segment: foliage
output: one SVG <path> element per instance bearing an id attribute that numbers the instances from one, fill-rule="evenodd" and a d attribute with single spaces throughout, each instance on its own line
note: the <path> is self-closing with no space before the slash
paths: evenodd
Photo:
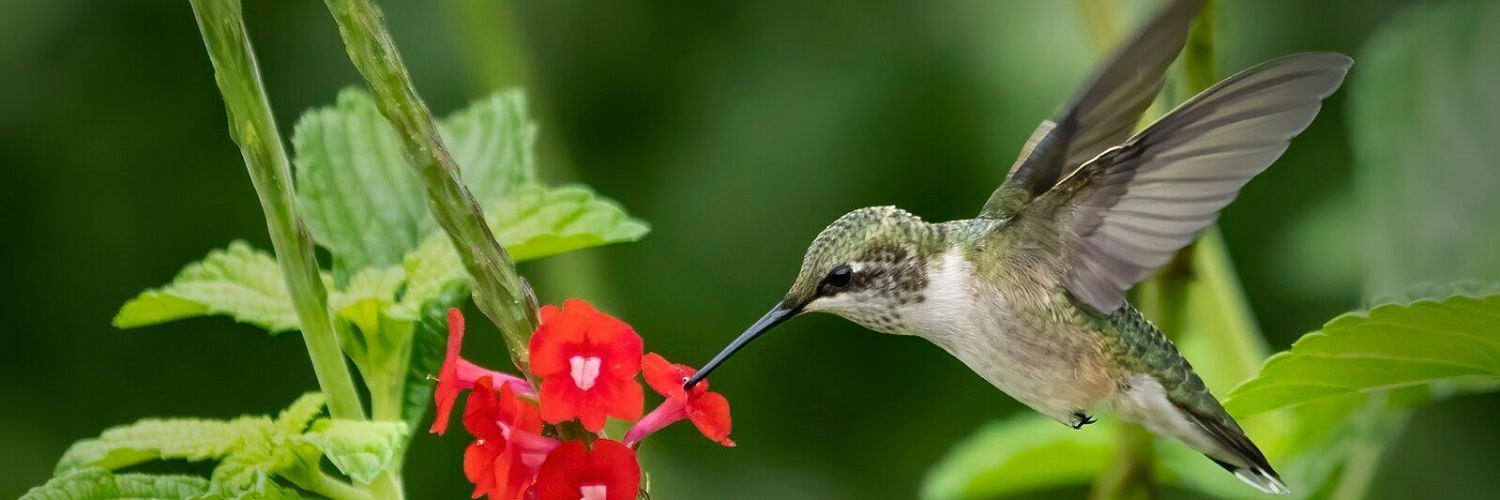
<path id="1" fill-rule="evenodd" d="M 1321 330 L 1303 336 L 1289 350 L 1268 358 L 1258 377 L 1245 382 L 1229 394 L 1224 406 L 1236 415 L 1246 415 L 1328 399 L 1418 385 L 1460 382 L 1478 387 L 1500 382 L 1500 329 L 1495 323 L 1500 316 L 1500 295 L 1454 295 L 1444 298 L 1422 298 L 1413 302 L 1384 304 L 1364 312 L 1349 313 L 1330 320 Z"/>
<path id="2" fill-rule="evenodd" d="M 316 448 L 353 479 L 364 484 L 396 458 L 431 403 L 432 379 L 442 358 L 442 312 L 468 298 L 468 276 L 449 238 L 440 232 L 421 202 L 422 194 L 397 150 L 393 133 L 365 93 L 351 89 L 340 94 L 336 107 L 311 111 L 299 122 L 294 140 L 298 170 L 297 200 L 306 211 L 314 239 L 332 254 L 335 269 L 322 277 L 331 291 L 328 302 L 346 351 L 370 389 L 375 422 L 323 421 L 295 441 Z M 467 176 L 483 183 L 477 189 L 495 235 L 518 260 L 529 260 L 610 243 L 638 240 L 649 230 L 645 224 L 630 217 L 617 205 L 578 185 L 552 188 L 536 183 L 532 148 L 535 132 L 520 93 L 511 90 L 480 101 L 444 122 Z M 113 321 L 120 328 L 134 328 L 194 317 L 223 315 L 275 333 L 295 329 L 297 318 L 273 257 L 242 242 L 235 242 L 186 267 L 170 284 L 144 292 L 126 303 Z M 264 419 L 240 421 L 145 421 L 82 443 L 64 459 L 112 469 L 117 461 L 155 458 L 220 459 L 223 464 L 214 476 L 238 480 L 273 473 L 285 457 L 227 452 L 248 434 L 263 433 Z M 165 449 L 127 446 L 129 437 L 141 433 Z M 393 433 L 387 421 L 404 421 L 402 433 Z M 119 454 L 88 461 L 89 452 Z M 168 429 L 181 435 L 159 434 Z"/>
<path id="3" fill-rule="evenodd" d="M 395 422 L 353 422 L 322 417 L 323 396 L 314 392 L 299 399 L 277 417 L 247 416 L 229 420 L 185 419 L 149 419 L 104 431 L 99 437 L 78 442 L 67 451 L 57 464 L 57 479 L 28 493 L 28 498 L 94 498 L 119 496 L 179 498 L 194 496 L 273 498 L 298 496 L 292 484 L 324 495 L 339 493 L 318 466 L 324 458 L 358 483 L 367 484 L 392 464 L 407 434 L 405 426 Z M 179 476 L 154 476 L 134 473 L 114 475 L 110 472 L 154 460 L 217 461 L 210 480 Z"/>
<path id="4" fill-rule="evenodd" d="M 277 417 L 249 416 L 230 420 L 146 419 L 77 443 L 59 460 L 55 479 L 29 493 L 27 498 L 192 497 L 297 498 L 305 491 L 336 498 L 363 497 L 366 484 L 376 493 L 399 495 L 399 484 L 375 484 L 378 477 L 397 468 L 409 439 L 431 402 L 432 380 L 443 354 L 443 312 L 468 299 L 471 282 L 461 254 L 438 226 L 399 137 L 368 93 L 347 89 L 332 107 L 310 111 L 300 120 L 293 137 L 296 161 L 295 206 L 266 205 L 267 215 L 294 227 L 304 220 L 314 242 L 329 252 L 333 269 L 314 274 L 314 288 L 289 289 L 290 270 L 274 256 L 238 240 L 183 269 L 169 284 L 143 292 L 126 303 L 113 320 L 118 328 L 129 329 L 195 317 L 224 316 L 277 333 L 299 329 L 310 313 L 330 316 L 344 352 L 360 372 L 370 395 L 372 420 L 323 417 L 324 397 L 315 393 L 299 400 Z M 509 90 L 479 101 L 439 125 L 496 238 L 523 261 L 611 243 L 638 240 L 648 227 L 583 186 L 548 187 L 537 181 L 534 148 L 537 128 L 527 115 L 523 93 Z M 233 120 L 240 112 L 256 117 L 245 126 L 233 126 L 264 199 L 278 199 L 277 189 L 292 190 L 286 175 L 263 174 L 287 166 L 275 135 L 235 3 L 207 4 L 195 3 Z M 114 472 L 153 460 L 215 461 L 210 479 Z M 324 459 L 354 484 L 327 475 L 319 465 Z M 295 246 L 303 232 L 281 240 L 273 223 L 273 240 Z"/>
<path id="5" fill-rule="evenodd" d="M 56 476 L 43 485 L 32 489 L 20 498 L 24 500 L 72 500 L 88 498 L 110 498 L 171 499 L 192 498 L 202 496 L 209 490 L 209 482 L 203 478 L 175 475 L 124 474 L 117 475 L 98 468 L 85 468 Z"/>

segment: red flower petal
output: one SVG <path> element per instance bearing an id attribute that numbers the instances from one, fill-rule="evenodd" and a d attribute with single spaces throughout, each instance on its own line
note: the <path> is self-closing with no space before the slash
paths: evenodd
<path id="1" fill-rule="evenodd" d="M 541 436 L 542 424 L 537 408 L 517 396 L 512 384 L 502 384 L 497 394 L 491 387 L 491 379 L 483 378 L 476 383 L 465 409 L 464 425 L 477 439 L 466 449 L 464 468 L 466 477 L 476 485 L 475 496 L 489 495 L 493 499 L 513 500 L 519 498 L 531 483 L 540 465 L 537 459 L 558 445 L 556 441 Z"/>
<path id="2" fill-rule="evenodd" d="M 449 332 L 445 357 L 439 372 L 437 385 L 434 394 L 436 409 L 435 420 L 429 432 L 441 434 L 446 430 L 452 407 L 462 389 L 458 381 L 458 368 L 461 348 L 464 331 L 464 319 L 460 311 L 451 307 L 447 313 L 447 320 Z"/>
<path id="3" fill-rule="evenodd" d="M 485 378 L 477 382 L 466 403 L 462 420 L 465 429 L 472 435 L 480 440 L 494 441 L 503 440 L 504 436 L 496 422 L 500 420 L 500 402 L 499 395 L 493 390 L 491 379 Z"/>
<path id="4" fill-rule="evenodd" d="M 539 322 L 547 322 L 560 312 L 559 308 L 553 305 L 544 305 L 539 310 Z"/>
<path id="5" fill-rule="evenodd" d="M 510 385 L 521 394 L 534 396 L 535 392 L 526 380 L 507 374 L 483 368 L 468 361 L 461 356 L 461 348 L 464 335 L 464 319 L 459 309 L 449 309 L 448 314 L 449 335 L 445 358 L 439 372 L 437 385 L 434 394 L 436 413 L 430 432 L 442 435 L 447 428 L 452 407 L 461 392 L 472 387 L 479 379 L 490 378 L 493 385 Z"/>
<path id="6" fill-rule="evenodd" d="M 587 321 L 586 341 L 595 353 L 606 361 L 600 373 L 619 378 L 634 377 L 639 370 L 643 351 L 643 342 L 639 335 L 627 324 L 613 317 L 595 310 L 585 302 L 575 299 L 571 299 L 565 303 L 565 309 L 583 307 L 585 312 L 583 318 Z"/>
<path id="7" fill-rule="evenodd" d="M 631 421 L 639 419 L 642 415 L 644 408 L 644 399 L 642 386 L 632 377 L 612 383 L 610 388 L 612 393 L 610 397 L 604 400 L 609 404 L 606 410 L 609 416 Z"/>
<path id="8" fill-rule="evenodd" d="M 533 372 L 542 378 L 541 416 L 549 423 L 559 423 L 576 418 L 588 429 L 594 432 L 601 430 L 609 416 L 630 420 L 638 419 L 642 411 L 642 391 L 635 377 L 641 366 L 642 340 L 626 323 L 599 312 L 582 300 L 570 299 L 560 308 L 545 308 L 545 319 L 530 340 L 530 359 Z"/>
<path id="9" fill-rule="evenodd" d="M 712 392 L 707 392 L 700 395 L 695 395 L 690 402 L 686 410 L 689 420 L 708 438 L 725 446 L 731 447 L 736 446 L 734 442 L 728 438 L 731 428 L 731 421 L 728 402 L 726 398 L 720 394 Z"/>
<path id="10" fill-rule="evenodd" d="M 464 470 L 465 476 L 470 482 L 475 484 L 475 488 L 471 498 L 479 498 L 486 495 L 492 495 L 496 494 L 495 485 L 494 462 L 502 447 L 502 443 L 481 440 L 477 440 L 467 447 L 464 454 Z"/>
<path id="11" fill-rule="evenodd" d="M 571 381 L 564 377 L 554 377 L 542 379 L 540 396 L 541 416 L 546 422 L 555 424 L 560 423 L 576 418 L 580 414 L 579 404 L 583 399 L 580 395 L 581 391 L 576 388 Z"/>
<path id="12" fill-rule="evenodd" d="M 533 492 L 537 494 L 538 500 L 577 500 L 581 498 L 609 500 L 634 500 L 639 493 L 640 471 L 634 452 L 622 444 L 606 439 L 595 440 L 591 452 L 579 441 L 565 442 L 550 453 L 539 471 Z"/>
<path id="13" fill-rule="evenodd" d="M 734 446 L 733 441 L 728 438 L 731 426 L 728 402 L 722 395 L 707 390 L 707 381 L 702 381 L 690 391 L 682 389 L 682 383 L 696 371 L 687 365 L 672 364 L 654 352 L 645 356 L 642 362 L 642 374 L 654 390 L 667 397 L 666 401 L 637 423 L 627 432 L 626 442 L 632 444 L 676 421 L 687 417 L 708 438 L 726 446 Z"/>
<path id="14" fill-rule="evenodd" d="M 542 320 L 529 342 L 529 359 L 533 374 L 544 378 L 567 374 L 571 367 L 568 360 L 569 356 L 585 345 L 587 324 L 575 309 L 559 309 L 549 306 L 543 308 L 544 312 L 549 307 L 556 312 L 549 312 L 546 319 Z"/>
<path id="15" fill-rule="evenodd" d="M 658 393 L 669 398 L 686 398 L 688 393 L 683 388 L 683 383 L 696 372 L 693 368 L 683 365 L 671 363 L 661 356 L 655 353 L 649 353 L 642 359 L 642 374 L 648 384 Z M 694 386 L 693 393 L 700 393 L 707 390 L 708 383 L 705 379 Z"/>

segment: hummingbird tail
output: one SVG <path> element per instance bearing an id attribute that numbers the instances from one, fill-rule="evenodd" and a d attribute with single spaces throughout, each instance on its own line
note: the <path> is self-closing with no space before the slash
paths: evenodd
<path id="1" fill-rule="evenodd" d="M 1235 475 L 1240 480 L 1264 493 L 1273 494 L 1285 494 L 1290 493 L 1290 489 L 1284 484 L 1274 470 L 1258 466 L 1240 467 L 1218 459 L 1210 455 L 1204 454 L 1211 460 Z"/>
<path id="2" fill-rule="evenodd" d="M 1177 407 L 1208 437 L 1217 444 L 1217 450 L 1200 449 L 1207 457 L 1233 474 L 1240 480 L 1262 492 L 1272 494 L 1288 494 L 1290 490 L 1269 463 L 1265 456 L 1232 419 L 1225 414 L 1218 418 L 1201 413 L 1183 405 Z"/>

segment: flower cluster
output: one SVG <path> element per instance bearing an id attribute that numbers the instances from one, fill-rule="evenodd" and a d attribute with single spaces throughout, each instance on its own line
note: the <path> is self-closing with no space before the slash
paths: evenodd
<path id="1" fill-rule="evenodd" d="M 525 379 L 475 365 L 460 356 L 464 332 L 463 316 L 455 308 L 448 312 L 449 340 L 435 392 L 436 418 L 430 432 L 445 433 L 453 405 L 464 390 L 470 390 L 462 418 L 464 428 L 474 437 L 464 456 L 464 475 L 475 484 L 474 498 L 487 495 L 496 500 L 533 499 L 608 500 L 637 498 L 641 474 L 634 450 L 645 437 L 679 420 L 690 420 L 707 438 L 726 446 L 735 446 L 728 436 L 731 424 L 727 400 L 701 382 L 689 391 L 681 386 L 694 372 L 690 367 L 671 363 L 656 353 L 643 354 L 642 340 L 628 324 L 598 311 L 584 301 L 571 299 L 560 308 L 549 305 L 540 309 L 540 325 L 531 337 L 529 362 L 540 383 L 540 392 Z M 621 441 L 611 440 L 601 434 L 608 416 L 635 422 Z M 649 386 L 666 400 L 642 418 L 644 395 L 636 376 L 642 373 Z M 571 436 L 559 427 L 575 420 L 588 436 Z"/>

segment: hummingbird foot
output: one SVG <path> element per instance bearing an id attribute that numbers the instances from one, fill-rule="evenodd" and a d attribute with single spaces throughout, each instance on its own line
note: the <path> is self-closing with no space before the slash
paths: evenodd
<path id="1" fill-rule="evenodd" d="M 1097 422 L 1093 417 L 1082 412 L 1075 412 L 1073 415 L 1074 420 L 1071 427 L 1075 429 L 1081 429 L 1083 426 Z"/>

